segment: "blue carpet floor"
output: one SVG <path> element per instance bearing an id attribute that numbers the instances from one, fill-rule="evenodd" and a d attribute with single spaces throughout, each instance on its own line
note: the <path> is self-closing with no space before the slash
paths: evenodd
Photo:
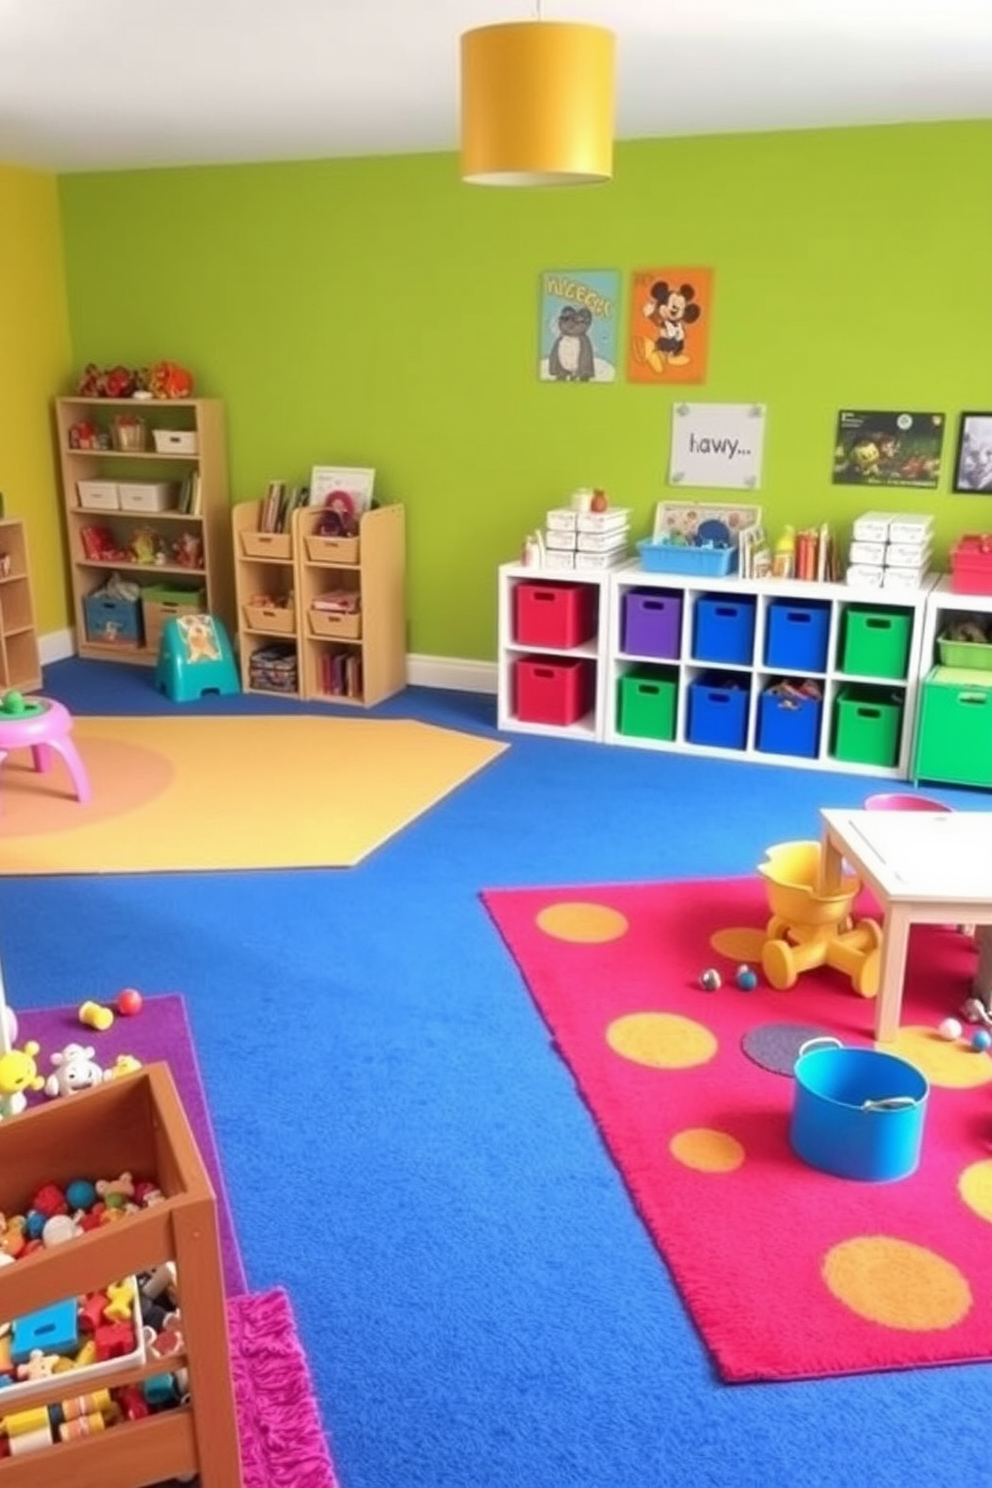
<path id="1" fill-rule="evenodd" d="M 787 1385 L 722 1385 L 477 895 L 480 889 L 750 873 L 770 842 L 816 835 L 818 806 L 858 806 L 877 780 L 511 735 L 509 751 L 355 869 L 302 872 L 0 879 L 0 951 L 10 1002 L 24 1006 L 110 998 L 123 986 L 185 993 L 251 1287 L 285 1286 L 292 1296 L 343 1488 L 892 1488 L 991 1481 L 986 1424 L 992 1369 L 970 1366 Z M 45 690 L 81 714 L 175 713 L 141 669 L 69 660 L 46 669 Z M 494 734 L 495 699 L 412 688 L 374 711 Z M 300 704 L 237 697 L 186 706 L 206 713 L 299 712 Z M 942 791 L 948 803 L 985 808 L 987 795 Z M 211 831 L 207 820 L 190 823 L 191 837 Z"/>

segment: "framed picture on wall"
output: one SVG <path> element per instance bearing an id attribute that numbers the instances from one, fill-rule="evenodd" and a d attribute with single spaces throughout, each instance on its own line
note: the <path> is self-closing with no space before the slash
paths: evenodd
<path id="1" fill-rule="evenodd" d="M 540 292 L 538 371 L 540 381 L 565 383 L 599 383 L 615 381 L 617 373 L 617 323 L 620 283 L 619 270 L 548 270 L 541 275 Z"/>
<path id="2" fill-rule="evenodd" d="M 957 493 L 992 494 L 992 412 L 963 412 L 960 419 L 952 489 Z"/>
<path id="3" fill-rule="evenodd" d="M 713 270 L 706 268 L 660 265 L 635 271 L 631 279 L 627 356 L 627 374 L 629 382 L 653 385 L 699 383 L 706 381 L 709 337 L 712 316 Z"/>
<path id="4" fill-rule="evenodd" d="M 837 415 L 834 439 L 833 483 L 838 484 L 937 489 L 940 477 L 945 421 L 944 413 L 846 409 Z"/>

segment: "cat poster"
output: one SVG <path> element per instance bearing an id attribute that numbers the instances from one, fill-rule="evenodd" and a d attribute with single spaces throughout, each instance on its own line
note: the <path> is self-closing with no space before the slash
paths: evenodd
<path id="1" fill-rule="evenodd" d="M 710 328 L 712 317 L 713 273 L 711 269 L 664 266 L 635 271 L 632 275 L 627 355 L 627 375 L 630 382 L 655 385 L 700 383 L 706 380 Z"/>
<path id="2" fill-rule="evenodd" d="M 617 270 L 578 271 L 550 270 L 541 275 L 540 298 L 539 377 L 541 381 L 564 383 L 613 382 L 617 375 L 618 325 L 620 274 Z"/>

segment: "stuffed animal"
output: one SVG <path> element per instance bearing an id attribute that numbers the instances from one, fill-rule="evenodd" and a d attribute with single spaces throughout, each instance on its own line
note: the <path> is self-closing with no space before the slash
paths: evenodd
<path id="1" fill-rule="evenodd" d="M 104 1070 L 94 1059 L 95 1051 L 94 1047 L 71 1043 L 50 1056 L 50 1060 L 55 1069 L 45 1082 L 45 1093 L 50 1097 L 68 1096 L 95 1087 L 104 1081 Z"/>

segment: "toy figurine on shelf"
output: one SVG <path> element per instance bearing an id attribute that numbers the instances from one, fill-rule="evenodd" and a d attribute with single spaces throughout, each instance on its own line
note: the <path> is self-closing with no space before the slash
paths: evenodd
<path id="1" fill-rule="evenodd" d="M 203 547 L 201 538 L 191 533 L 183 533 L 175 543 L 173 549 L 173 557 L 176 564 L 183 567 L 194 569 L 203 569 Z"/>

